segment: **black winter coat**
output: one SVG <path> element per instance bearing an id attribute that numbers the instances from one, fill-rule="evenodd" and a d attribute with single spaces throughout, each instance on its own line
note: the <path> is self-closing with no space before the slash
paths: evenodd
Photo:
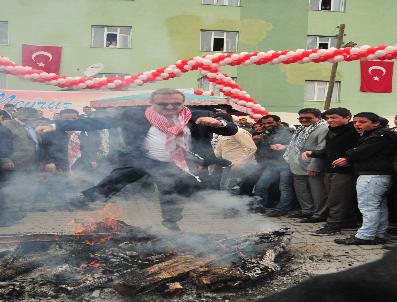
<path id="1" fill-rule="evenodd" d="M 151 125 L 145 117 L 144 112 L 145 108 L 132 107 L 127 109 L 115 118 L 101 119 L 88 118 L 71 121 L 56 121 L 57 130 L 68 131 L 88 131 L 113 128 L 121 128 L 124 142 L 126 146 L 125 153 L 133 160 L 140 160 L 146 157 L 146 152 L 142 147 Z M 214 152 L 211 145 L 212 133 L 229 136 L 236 134 L 238 130 L 237 126 L 230 122 L 225 121 L 227 126 L 223 127 L 215 128 L 199 125 L 194 122 L 200 117 L 208 117 L 213 114 L 208 111 L 192 111 L 192 117 L 188 124 L 191 133 L 192 145 L 191 151 L 199 155 L 205 159 L 210 160 L 216 159 Z"/>
<path id="2" fill-rule="evenodd" d="M 393 160 L 396 155 L 397 145 L 397 134 L 388 129 L 376 129 L 365 133 L 364 133 L 359 140 L 356 147 L 347 151 L 346 154 L 347 159 L 352 163 L 355 171 L 359 175 L 393 175 Z"/>
<path id="3" fill-rule="evenodd" d="M 345 158 L 347 150 L 354 148 L 357 144 L 360 137 L 353 125 L 353 123 L 349 123 L 349 124 L 333 128 L 329 127 L 328 133 L 326 137 L 326 144 L 325 149 L 312 151 L 311 157 L 318 158 L 325 158 L 325 172 L 332 173 L 353 174 L 353 166 L 341 167 L 333 167 L 332 162 L 339 158 Z"/>

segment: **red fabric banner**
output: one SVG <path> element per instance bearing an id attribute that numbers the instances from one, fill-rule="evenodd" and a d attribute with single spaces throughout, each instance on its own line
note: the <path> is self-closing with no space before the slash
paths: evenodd
<path id="1" fill-rule="evenodd" d="M 38 46 L 34 45 L 22 44 L 22 65 L 29 66 L 35 69 L 46 71 L 44 72 L 59 74 L 60 69 L 61 55 L 62 47 L 54 46 Z"/>
<path id="2" fill-rule="evenodd" d="M 392 86 L 393 72 L 394 62 L 386 61 L 360 61 L 361 77 L 361 82 L 360 91 L 365 92 L 392 93 Z"/>

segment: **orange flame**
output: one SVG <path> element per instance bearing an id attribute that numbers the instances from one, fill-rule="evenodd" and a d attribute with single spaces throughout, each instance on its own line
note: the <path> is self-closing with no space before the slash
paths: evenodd
<path id="1" fill-rule="evenodd" d="M 92 268 L 93 269 L 99 269 L 101 266 L 100 262 L 98 260 L 94 259 L 92 260 L 91 260 L 87 263 L 88 267 Z"/>
<path id="2" fill-rule="evenodd" d="M 118 225 L 117 220 L 122 216 L 122 212 L 121 208 L 114 204 L 108 203 L 101 209 L 97 211 L 92 213 L 82 212 L 78 214 L 79 219 L 74 219 L 67 224 L 74 227 L 74 232 L 78 240 L 81 235 L 88 235 L 92 234 L 95 238 L 92 240 L 85 240 L 84 243 L 91 245 L 97 243 L 103 244 L 111 238 L 118 230 Z M 107 233 L 108 235 L 99 236 L 95 235 L 98 233 Z"/>

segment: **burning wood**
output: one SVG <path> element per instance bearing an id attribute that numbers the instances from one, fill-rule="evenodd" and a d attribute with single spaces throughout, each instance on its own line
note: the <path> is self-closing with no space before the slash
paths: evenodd
<path id="1" fill-rule="evenodd" d="M 0 254 L 0 281 L 7 281 L 10 286 L 4 285 L 0 286 L 0 299 L 18 301 L 17 297 L 32 298 L 50 293 L 53 297 L 79 299 L 99 289 L 99 294 L 105 289 L 113 290 L 123 295 L 134 297 L 153 291 L 168 295 L 180 295 L 185 285 L 208 290 L 243 286 L 247 281 L 259 280 L 277 271 L 277 256 L 286 250 L 289 239 L 288 233 L 284 232 L 265 234 L 253 234 L 237 238 L 223 238 L 219 236 L 211 236 L 187 234 L 177 236 L 169 235 L 157 237 L 140 228 L 130 226 L 121 221 L 111 220 L 92 224 L 87 228 L 75 235 L 47 234 L 16 236 L 11 235 L 0 237 L 0 244 L 19 243 L 14 252 Z M 25 284 L 22 288 L 14 284 Z M 107 240 L 97 240 L 103 237 Z M 19 290 L 10 290 L 15 287 Z"/>

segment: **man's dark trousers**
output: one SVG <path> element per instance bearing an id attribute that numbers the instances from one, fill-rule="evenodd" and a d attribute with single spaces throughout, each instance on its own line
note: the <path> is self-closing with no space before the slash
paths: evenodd
<path id="1" fill-rule="evenodd" d="M 160 194 L 160 203 L 163 221 L 172 222 L 176 222 L 182 219 L 183 203 L 183 199 L 190 196 L 200 188 L 199 183 L 194 177 L 184 172 L 172 163 L 162 162 L 149 159 L 145 159 L 135 167 L 127 167 L 114 169 L 109 176 L 108 176 L 95 186 L 82 192 L 86 197 L 94 199 L 99 195 L 105 198 L 109 198 L 122 190 L 125 186 L 138 180 L 148 174 L 156 185 Z"/>

